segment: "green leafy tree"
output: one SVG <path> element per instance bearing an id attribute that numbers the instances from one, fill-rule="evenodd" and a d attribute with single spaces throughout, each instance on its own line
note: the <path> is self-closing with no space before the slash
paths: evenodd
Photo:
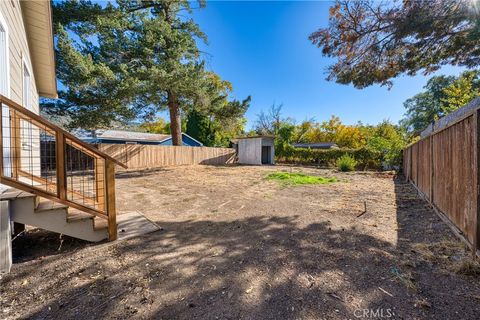
<path id="1" fill-rule="evenodd" d="M 444 115 L 443 101 L 446 97 L 444 90 L 446 88 L 454 82 L 455 77 L 451 76 L 435 76 L 428 80 L 423 92 L 417 94 L 403 103 L 406 110 L 405 118 L 401 120 L 401 125 L 405 127 L 412 135 L 417 135 L 431 123 Z"/>
<path id="2" fill-rule="evenodd" d="M 294 141 L 297 129 L 297 127 L 291 123 L 282 123 L 279 128 L 277 134 L 275 141 L 275 148 L 279 154 L 282 154 L 285 149 Z"/>
<path id="3" fill-rule="evenodd" d="M 320 29 L 310 35 L 311 42 L 321 48 L 323 55 L 337 59 L 336 63 L 329 67 L 328 79 L 343 84 L 351 84 L 360 89 L 376 83 L 391 85 L 391 79 L 403 74 L 413 75 L 420 71 L 427 74 L 439 69 L 442 65 L 449 64 L 474 68 L 480 64 L 480 25 L 479 12 L 480 2 L 476 0 L 445 0 L 435 1 L 425 0 L 385 1 L 363 0 L 355 1 L 339 0 L 331 7 L 328 27 Z"/>
<path id="4" fill-rule="evenodd" d="M 186 133 L 195 139 L 199 140 L 201 142 L 206 146 L 210 146 L 214 145 L 215 139 L 215 135 L 214 131 L 212 127 L 213 125 L 212 121 L 206 116 L 194 109 L 188 113 L 186 125 Z"/>
<path id="5" fill-rule="evenodd" d="M 367 147 L 382 154 L 385 162 L 388 166 L 392 166 L 397 165 L 400 163 L 401 152 L 406 144 L 406 140 L 404 134 L 400 128 L 385 120 L 376 126 L 371 128 L 372 132 L 372 136 L 370 137 L 366 144 Z"/>
<path id="6" fill-rule="evenodd" d="M 403 103 L 406 110 L 405 118 L 400 122 L 412 136 L 416 136 L 430 124 L 434 121 L 465 105 L 475 98 L 480 96 L 480 71 L 465 71 L 457 77 L 453 76 L 435 76 L 428 80 L 424 91 L 408 99 Z"/>
<path id="7" fill-rule="evenodd" d="M 170 125 L 162 118 L 156 118 L 154 121 L 146 122 L 140 124 L 140 129 L 148 133 L 163 134 L 170 134 Z"/>
<path id="8" fill-rule="evenodd" d="M 201 141 L 208 146 L 229 146 L 231 139 L 242 134 L 246 123 L 245 114 L 250 105 L 251 96 L 241 101 L 229 98 L 230 94 L 233 90 L 231 83 L 222 79 L 216 74 L 212 72 L 205 72 L 203 80 L 204 96 L 198 97 L 198 100 L 194 100 L 187 114 L 187 134 Z M 206 104 L 202 99 L 209 101 Z"/>
<path id="9" fill-rule="evenodd" d="M 471 101 L 475 98 L 480 96 L 480 81 L 479 77 L 480 73 L 479 71 L 468 71 L 463 73 L 454 81 L 449 85 L 442 90 L 445 96 L 441 100 L 442 105 L 441 109 L 444 114 L 447 114 L 465 105 Z"/>

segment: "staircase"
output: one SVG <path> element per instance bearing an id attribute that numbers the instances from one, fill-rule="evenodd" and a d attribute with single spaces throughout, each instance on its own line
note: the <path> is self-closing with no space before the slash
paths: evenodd
<path id="1" fill-rule="evenodd" d="M 115 202 L 115 165 L 126 166 L 115 159 L 77 138 L 61 128 L 10 100 L 0 94 L 0 183 L 11 188 L 6 192 L 0 194 L 0 200 L 9 202 L 10 219 L 15 222 L 33 226 L 85 240 L 95 242 L 107 239 L 113 242 L 117 237 L 117 228 Z"/>
<path id="2" fill-rule="evenodd" d="M 35 226 L 50 231 L 88 241 L 97 242 L 104 240 L 108 238 L 108 226 L 105 220 L 58 203 L 48 200 L 42 198 L 29 193 L 11 189 L 4 193 L 0 194 L 0 201 L 9 201 L 9 207 L 11 214 L 11 221 L 27 225 Z"/>

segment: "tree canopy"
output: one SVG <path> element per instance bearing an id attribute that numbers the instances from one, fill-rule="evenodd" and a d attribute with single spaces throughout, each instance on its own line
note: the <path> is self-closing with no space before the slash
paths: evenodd
<path id="1" fill-rule="evenodd" d="M 391 79 L 403 74 L 414 75 L 421 70 L 426 75 L 446 64 L 474 68 L 480 64 L 480 0 L 441 0 L 437 1 L 425 0 L 386 1 L 364 0 L 352 1 L 337 0 L 330 10 L 329 25 L 310 34 L 310 40 L 322 50 L 323 55 L 338 59 L 329 69 L 328 79 L 343 84 L 351 84 L 360 89 L 376 83 L 391 86 Z"/>
<path id="2" fill-rule="evenodd" d="M 182 120 L 180 116 L 193 108 L 198 108 L 200 112 L 226 113 L 223 107 L 229 108 L 228 93 L 232 89 L 222 91 L 220 87 L 229 85 L 211 71 L 206 70 L 197 42 L 201 41 L 206 42 L 206 37 L 189 15 L 192 11 L 192 2 L 181 0 L 130 1 L 118 0 L 114 3 L 100 4 L 85 0 L 71 0 L 53 3 L 57 62 L 58 67 L 57 76 L 62 85 L 59 94 L 60 99 L 56 101 L 47 101 L 41 105 L 44 112 L 69 119 L 68 127 L 73 128 L 79 127 L 90 129 L 111 126 L 113 122 L 124 123 L 140 117 L 151 123 L 158 111 L 168 109 L 170 117 L 170 129 L 174 145 L 181 145 Z M 198 1 L 199 7 L 204 7 L 204 1 Z"/>
<path id="3" fill-rule="evenodd" d="M 480 71 L 465 71 L 457 77 L 453 76 L 435 76 L 429 79 L 424 87 L 423 91 L 408 99 L 403 103 L 406 110 L 405 118 L 401 120 L 401 124 L 406 127 L 407 131 L 414 136 L 418 134 L 434 121 L 463 106 L 468 103 L 476 97 L 480 96 Z"/>

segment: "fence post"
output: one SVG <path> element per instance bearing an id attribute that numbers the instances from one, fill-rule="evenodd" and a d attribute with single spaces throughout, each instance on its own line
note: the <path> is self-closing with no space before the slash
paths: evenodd
<path id="1" fill-rule="evenodd" d="M 434 135 L 433 132 L 431 136 L 430 134 L 430 165 L 431 169 L 430 174 L 430 201 L 433 206 L 434 204 L 434 179 L 435 175 L 434 168 Z"/>
<path id="2" fill-rule="evenodd" d="M 473 138 L 474 142 L 474 168 L 476 171 L 473 175 L 473 179 L 474 183 L 476 196 L 475 199 L 476 208 L 474 216 L 474 233 L 472 246 L 472 250 L 473 258 L 476 259 L 476 255 L 479 242 L 480 228 L 480 193 L 479 195 L 480 187 L 480 163 L 479 159 L 480 153 L 480 119 L 479 112 L 480 114 L 480 109 L 477 109 L 474 114 L 474 134 Z"/>

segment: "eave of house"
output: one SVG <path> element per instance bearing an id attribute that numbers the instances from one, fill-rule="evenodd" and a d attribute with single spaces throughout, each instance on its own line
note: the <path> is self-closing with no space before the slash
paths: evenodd
<path id="1" fill-rule="evenodd" d="M 21 1 L 23 18 L 27 35 L 35 80 L 39 95 L 48 98 L 58 98 L 56 81 L 55 66 L 54 42 L 52 24 L 52 14 L 50 1 L 46 0 L 32 0 L 28 1 Z"/>

